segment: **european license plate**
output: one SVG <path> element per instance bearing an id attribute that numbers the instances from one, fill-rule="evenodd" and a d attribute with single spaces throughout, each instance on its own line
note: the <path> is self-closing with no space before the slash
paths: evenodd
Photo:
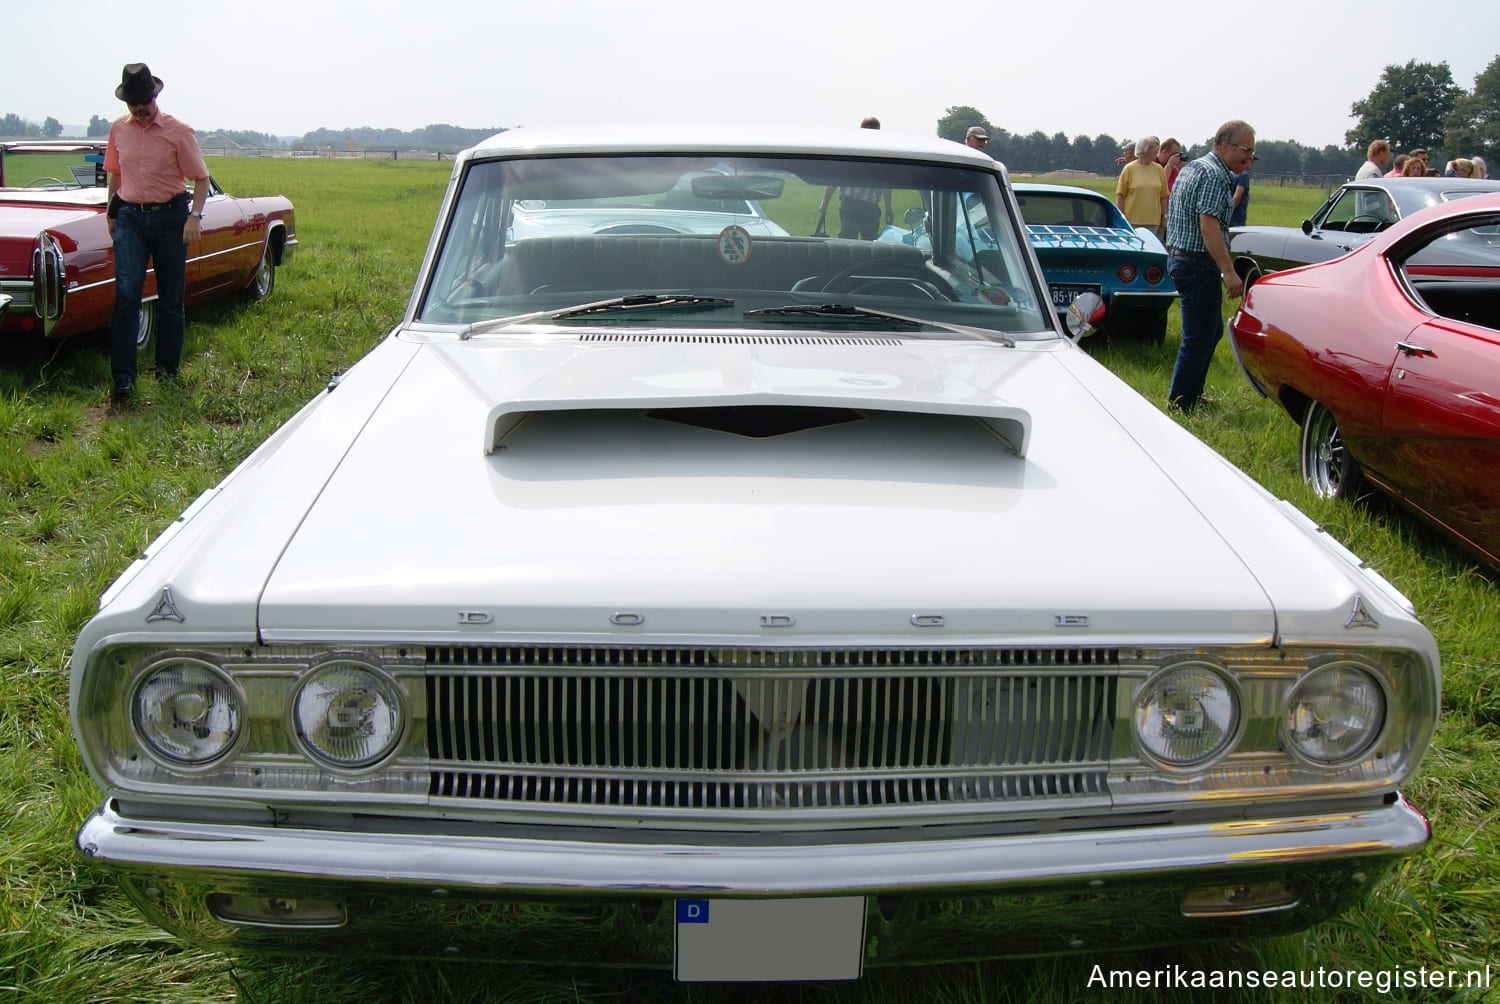
<path id="1" fill-rule="evenodd" d="M 1099 287 L 1084 285 L 1049 285 L 1052 304 L 1059 309 L 1067 309 L 1076 297 L 1083 293 L 1090 292 L 1099 293 Z"/>
<path id="2" fill-rule="evenodd" d="M 854 980 L 860 978 L 865 950 L 866 900 L 861 896 L 831 898 L 759 900 L 676 900 L 674 977 L 680 982 L 770 982 Z"/>

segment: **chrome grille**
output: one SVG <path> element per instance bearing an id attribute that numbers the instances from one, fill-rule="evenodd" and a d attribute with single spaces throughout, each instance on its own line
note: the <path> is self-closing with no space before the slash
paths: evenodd
<path id="1" fill-rule="evenodd" d="M 468 647 L 427 650 L 427 744 L 433 769 L 430 796 L 458 800 L 665 809 L 796 809 L 1102 799 L 1115 712 L 1117 653 L 1096 649 L 786 650 L 777 649 Z"/>

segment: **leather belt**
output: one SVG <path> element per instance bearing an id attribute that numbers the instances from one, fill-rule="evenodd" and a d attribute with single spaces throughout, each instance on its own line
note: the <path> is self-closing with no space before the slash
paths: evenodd
<path id="1" fill-rule="evenodd" d="M 162 211 L 179 207 L 184 204 L 188 198 L 188 193 L 184 192 L 165 202 L 149 203 L 132 202 L 121 200 L 120 205 L 139 212 L 148 213 Z"/>
<path id="2" fill-rule="evenodd" d="M 1180 249 L 1171 249 L 1169 253 L 1173 257 L 1191 260 L 1211 260 L 1212 256 L 1208 251 L 1191 251 Z"/>

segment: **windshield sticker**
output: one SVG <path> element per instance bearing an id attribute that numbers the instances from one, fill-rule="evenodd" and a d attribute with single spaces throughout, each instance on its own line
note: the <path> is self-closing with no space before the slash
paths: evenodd
<path id="1" fill-rule="evenodd" d="M 735 266 L 744 264 L 752 254 L 753 246 L 750 234 L 745 228 L 737 225 L 731 225 L 722 230 L 718 236 L 718 254 L 725 263 Z"/>

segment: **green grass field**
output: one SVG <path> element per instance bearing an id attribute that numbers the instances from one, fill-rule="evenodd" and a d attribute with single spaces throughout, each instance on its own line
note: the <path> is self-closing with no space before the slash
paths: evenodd
<path id="1" fill-rule="evenodd" d="M 1108 993 L 1088 985 L 1093 967 L 1287 970 L 1500 969 L 1500 856 L 1495 819 L 1500 800 L 1500 586 L 1463 555 L 1387 505 L 1326 503 L 1311 496 L 1296 475 L 1294 424 L 1250 389 L 1221 346 L 1208 382 L 1222 403 L 1179 420 L 1279 496 L 1291 499 L 1405 591 L 1439 640 L 1445 662 L 1444 716 L 1433 748 L 1406 794 L 1432 818 L 1435 840 L 1376 886 L 1364 907 L 1302 935 L 1243 945 L 1184 945 L 1126 958 L 1101 955 L 871 973 L 860 984 L 825 986 L 679 987 L 657 972 L 574 970 L 565 958 L 539 958 L 527 967 L 220 956 L 184 946 L 146 922 L 73 846 L 73 834 L 99 797 L 80 765 L 67 718 L 67 669 L 73 639 L 103 590 L 200 492 L 216 483 L 280 423 L 387 334 L 404 308 L 451 165 L 416 162 L 224 159 L 210 165 L 231 193 L 288 195 L 296 205 L 300 251 L 265 304 L 228 299 L 190 312 L 181 386 L 142 382 L 137 403 L 116 413 L 107 409 L 108 364 L 97 337 L 57 346 L 0 345 L 0 883 L 0 998 L 61 1004 L 83 1001 L 244 1001 L 367 1004 L 371 1001 L 682 1001 L 977 1002 L 1370 1000 L 1369 990 Z M 1166 347 L 1102 348 L 1097 356 L 1153 402 L 1162 403 L 1177 341 L 1175 310 Z M 1255 188 L 1251 222 L 1296 224 L 1322 201 L 1320 190 Z M 1403 991 L 1381 999 L 1500 1000 L 1500 986 L 1487 992 Z"/>

